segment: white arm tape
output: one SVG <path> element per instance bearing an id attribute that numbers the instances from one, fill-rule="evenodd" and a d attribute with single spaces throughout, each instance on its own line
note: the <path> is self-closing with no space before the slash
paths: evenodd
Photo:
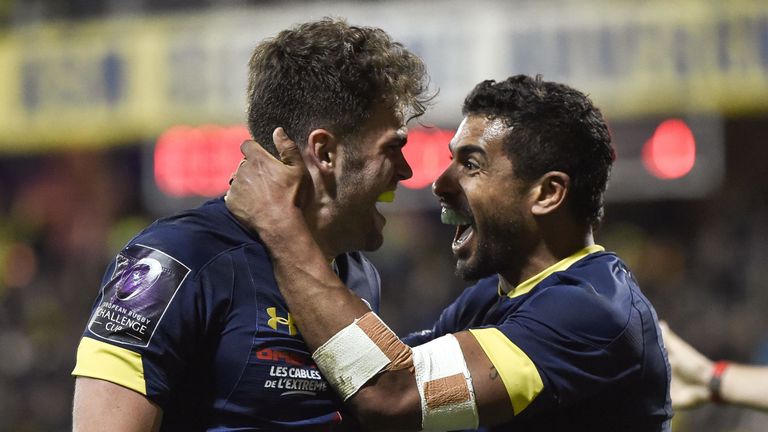
<path id="1" fill-rule="evenodd" d="M 337 333 L 317 349 L 312 356 L 323 375 L 344 401 L 353 395 L 369 380 L 390 364 L 390 360 L 385 354 L 356 323 L 359 320 L 357 320 Z"/>
<path id="2" fill-rule="evenodd" d="M 436 339 L 418 347 L 413 348 L 413 354 L 416 380 L 421 400 L 422 414 L 422 429 L 430 431 L 439 431 L 463 429 L 477 429 L 479 422 L 475 395 L 469 371 L 457 339 L 449 334 Z"/>

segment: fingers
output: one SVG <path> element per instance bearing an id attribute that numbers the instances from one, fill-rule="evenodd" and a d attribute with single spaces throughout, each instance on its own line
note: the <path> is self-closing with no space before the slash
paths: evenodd
<path id="1" fill-rule="evenodd" d="M 282 127 L 277 127 L 273 133 L 273 141 L 279 153 L 281 160 L 287 165 L 295 165 L 301 162 L 301 154 L 295 142 L 289 138 Z"/>
<path id="2" fill-rule="evenodd" d="M 293 166 L 302 163 L 300 150 L 294 141 L 289 138 L 282 127 L 277 127 L 273 133 L 273 141 L 279 153 L 281 161 L 287 165 Z M 254 159 L 262 157 L 273 157 L 259 144 L 252 140 L 245 140 L 240 147 L 241 152 L 244 156 L 244 160 L 240 164 L 241 167 L 246 159 Z"/>
<path id="3" fill-rule="evenodd" d="M 232 185 L 233 181 L 234 181 L 237 174 L 237 170 L 238 170 L 246 163 L 246 159 L 244 157 L 239 164 L 237 169 L 231 174 L 229 181 L 229 185 Z"/>
<path id="4" fill-rule="evenodd" d="M 255 159 L 261 157 L 268 157 L 273 158 L 273 156 L 267 151 L 258 143 L 252 140 L 246 140 L 241 143 L 240 150 L 244 157 L 244 161 L 241 161 L 240 166 L 242 166 L 246 159 Z"/>

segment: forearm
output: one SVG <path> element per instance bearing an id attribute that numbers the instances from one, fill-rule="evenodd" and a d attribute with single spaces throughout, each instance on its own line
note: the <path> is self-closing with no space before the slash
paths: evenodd
<path id="1" fill-rule="evenodd" d="M 739 364 L 731 364 L 723 374 L 720 392 L 723 402 L 732 404 L 748 406 L 761 410 L 768 411 L 768 367 L 762 366 L 751 366 Z"/>
<path id="2" fill-rule="evenodd" d="M 271 230 L 263 230 L 262 240 L 269 250 L 273 260 L 274 272 L 280 290 L 286 300 L 289 309 L 310 351 L 314 352 L 331 338 L 370 311 L 367 305 L 343 284 L 332 270 L 328 261 L 313 238 L 299 213 L 282 219 Z M 421 420 L 418 393 L 412 372 L 406 369 L 382 371 L 349 399 L 348 406 L 365 428 L 408 430 L 418 429 Z M 328 367 L 320 359 L 317 364 Z"/>
<path id="3" fill-rule="evenodd" d="M 332 336 L 361 316 L 370 311 L 363 301 L 345 286 L 336 275 L 311 234 L 298 210 L 293 214 L 287 215 L 278 222 L 281 226 L 261 231 L 262 240 L 270 251 L 273 261 L 275 276 L 281 291 L 304 339 L 311 351 L 315 350 Z"/>
<path id="4" fill-rule="evenodd" d="M 284 162 L 278 162 L 253 142 L 245 142 L 242 147 L 247 163 L 240 164 L 227 196 L 227 206 L 235 217 L 260 236 L 272 258 L 276 281 L 291 313 L 315 361 L 330 385 L 356 414 L 365 427 L 419 430 L 423 425 L 440 429 L 465 429 L 477 427 L 478 410 L 475 398 L 488 400 L 488 395 L 498 395 L 508 402 L 507 390 L 498 380 L 490 384 L 490 392 L 482 386 L 472 388 L 471 371 L 482 375 L 489 369 L 490 361 L 485 354 L 478 354 L 479 344 L 470 334 L 448 335 L 412 350 L 406 345 L 353 293 L 346 287 L 332 270 L 327 255 L 317 244 L 297 204 L 297 186 L 304 170 L 302 158 L 296 146 L 276 132 L 274 136 Z M 474 354 L 465 359 L 463 348 Z"/>

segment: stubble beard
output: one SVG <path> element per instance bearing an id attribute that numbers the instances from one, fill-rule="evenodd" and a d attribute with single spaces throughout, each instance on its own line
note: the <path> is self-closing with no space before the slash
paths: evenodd
<path id="1" fill-rule="evenodd" d="M 478 280 L 502 272 L 515 262 L 519 249 L 515 242 L 519 239 L 522 233 L 519 222 L 508 222 L 506 227 L 496 225 L 484 228 L 485 234 L 483 235 L 476 231 L 474 235 L 478 235 L 475 251 L 468 259 L 459 259 L 456 264 L 455 274 L 466 281 Z"/>
<path id="2" fill-rule="evenodd" d="M 468 260 L 458 260 L 456 266 L 455 274 L 459 277 L 466 281 L 475 281 L 492 275 L 499 272 L 503 269 L 505 261 L 499 253 L 495 251 L 496 247 L 491 243 L 483 241 L 478 243 L 475 253 Z"/>
<path id="3" fill-rule="evenodd" d="M 348 238 L 348 251 L 359 250 L 374 251 L 380 248 L 383 242 L 382 232 L 374 237 L 371 232 L 373 228 L 360 227 L 360 221 L 366 219 L 370 213 L 369 204 L 362 201 L 359 197 L 359 186 L 365 184 L 364 162 L 353 157 L 345 161 L 345 169 L 341 176 L 337 191 L 337 210 L 339 229 L 339 235 Z M 355 227 L 354 232 L 350 233 L 346 227 Z"/>

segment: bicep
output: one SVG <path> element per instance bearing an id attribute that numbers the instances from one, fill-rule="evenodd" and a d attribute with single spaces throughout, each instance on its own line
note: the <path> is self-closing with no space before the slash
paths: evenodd
<path id="1" fill-rule="evenodd" d="M 475 336 L 468 331 L 464 331 L 454 334 L 462 350 L 471 378 L 476 400 L 480 424 L 484 426 L 493 425 L 508 422 L 515 416 L 508 391 L 501 377 L 500 372 L 485 352 Z"/>
<path id="2" fill-rule="evenodd" d="M 474 387 L 478 409 L 480 424 L 485 426 L 505 423 L 524 413 L 528 414 L 531 409 L 538 411 L 551 405 L 551 388 L 545 384 L 545 375 L 539 361 L 541 356 L 534 356 L 537 350 L 526 344 L 519 345 L 511 339 L 507 333 L 498 327 L 476 328 L 455 334 L 461 346 Z"/>
<path id="3" fill-rule="evenodd" d="M 83 432 L 107 430 L 117 430 L 129 432 L 152 431 L 158 431 L 162 418 L 162 412 L 161 408 L 139 393 L 108 381 L 84 377 L 76 378 L 73 408 L 73 432 Z"/>

